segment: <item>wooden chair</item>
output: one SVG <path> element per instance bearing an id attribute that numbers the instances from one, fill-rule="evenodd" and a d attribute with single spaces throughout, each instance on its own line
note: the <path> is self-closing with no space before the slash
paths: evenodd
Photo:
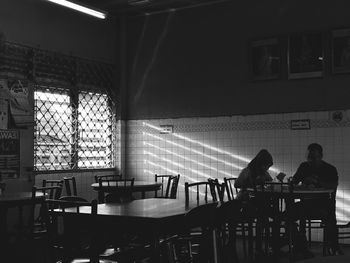
<path id="1" fill-rule="evenodd" d="M 158 198 L 169 198 L 176 199 L 177 194 L 177 190 L 180 177 L 179 173 L 177 176 L 169 175 L 159 175 L 155 174 L 155 181 L 156 183 L 160 182 L 161 183 L 161 187 L 160 190 L 155 191 L 155 197 Z M 160 194 L 157 193 L 160 191 Z"/>
<path id="2" fill-rule="evenodd" d="M 43 179 L 42 183 L 42 187 L 47 187 L 58 186 L 63 185 L 63 180 L 49 180 Z"/>
<path id="3" fill-rule="evenodd" d="M 52 199 L 56 200 L 60 198 L 62 193 L 62 191 L 63 185 L 61 180 L 61 183 L 56 186 L 50 186 L 36 187 L 34 186 L 32 191 L 41 192 L 45 195 L 46 199 Z"/>
<path id="4" fill-rule="evenodd" d="M 237 178 L 231 177 L 233 178 L 226 178 L 225 176 L 224 181 L 225 187 L 227 195 L 227 199 L 230 200 L 234 200 L 238 193 L 238 189 L 234 187 L 234 184 Z"/>
<path id="5" fill-rule="evenodd" d="M 173 176 L 170 180 L 170 191 L 168 191 L 169 195 L 168 198 L 175 199 L 177 198 L 177 191 L 180 178 L 180 174 L 176 175 L 178 176 Z"/>
<path id="6" fill-rule="evenodd" d="M 216 211 L 217 203 L 206 203 L 208 204 L 203 204 L 192 209 L 185 215 L 185 230 L 183 234 L 179 236 L 179 241 L 185 241 L 177 245 L 177 249 L 178 248 L 175 254 L 175 262 L 217 262 L 218 255 L 216 234 L 215 230 L 216 226 Z M 193 229 L 200 230 L 199 234 L 195 236 L 191 236 Z M 198 251 L 193 250 L 194 244 L 199 247 Z"/>
<path id="7" fill-rule="evenodd" d="M 196 203 L 195 203 L 197 206 L 204 203 L 204 204 L 209 203 L 211 198 L 211 202 L 216 202 L 217 200 L 217 196 L 213 196 L 210 187 L 210 183 L 207 181 L 203 181 L 205 182 L 201 182 L 191 183 L 185 182 L 185 206 L 189 206 L 192 195 L 190 192 L 194 194 Z"/>
<path id="8" fill-rule="evenodd" d="M 95 183 L 99 183 L 100 178 L 102 180 L 118 180 L 122 179 L 122 175 L 113 174 L 111 175 L 96 175 L 94 176 L 95 180 Z"/>
<path id="9" fill-rule="evenodd" d="M 77 191 L 76 181 L 75 177 L 64 177 L 63 180 L 65 185 L 66 191 L 66 195 L 69 196 L 78 196 Z"/>
<path id="10" fill-rule="evenodd" d="M 120 203 L 132 201 L 134 199 L 132 195 L 133 191 L 134 183 L 134 178 L 130 179 L 107 180 L 106 180 L 99 178 L 99 185 L 100 189 L 104 188 L 103 192 L 107 192 L 107 194 L 104 198 L 104 201 L 108 203 L 113 203 L 115 202 Z"/>
<path id="11" fill-rule="evenodd" d="M 62 257 L 60 262 L 79 263 L 95 262 L 104 263 L 112 263 L 116 261 L 100 259 L 99 254 L 104 251 L 103 242 L 100 243 L 99 226 L 96 220 L 97 210 L 97 203 L 96 199 L 91 202 L 76 201 L 56 200 L 48 200 L 49 207 L 53 207 L 57 210 L 60 209 L 60 214 L 54 213 L 52 209 L 48 212 L 53 215 L 56 219 L 51 221 L 56 224 L 60 216 L 63 220 L 63 228 L 60 247 Z M 81 213 L 81 207 L 89 206 L 90 208 L 91 215 L 82 220 L 71 215 L 72 211 L 78 214 Z M 50 237 L 58 237 L 57 229 L 57 225 L 53 225 L 50 229 L 53 233 L 51 233 Z M 53 244 L 57 245 L 52 238 L 51 241 Z"/>

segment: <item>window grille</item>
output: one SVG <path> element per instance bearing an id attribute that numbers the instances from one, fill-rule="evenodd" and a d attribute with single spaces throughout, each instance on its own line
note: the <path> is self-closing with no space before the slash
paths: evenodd
<path id="1" fill-rule="evenodd" d="M 35 91 L 34 96 L 35 101 L 34 114 L 36 123 L 34 151 L 35 155 L 35 166 L 36 170 L 58 170 L 71 169 L 72 122 L 72 110 L 70 98 L 67 92 L 63 90 L 57 90 L 54 92 L 46 90 L 47 91 Z"/>
<path id="2" fill-rule="evenodd" d="M 71 95 L 67 90 L 53 89 L 40 90 L 38 89 L 34 92 L 35 104 L 35 118 L 36 122 L 34 150 L 35 150 L 35 170 L 42 170 L 88 169 L 101 168 L 112 168 L 114 164 L 113 157 L 113 116 L 110 99 L 106 94 L 87 92 L 80 92 L 77 96 Z"/>
<path id="3" fill-rule="evenodd" d="M 78 120 L 79 133 L 78 150 L 78 168 L 108 168 L 112 167 L 112 114 L 107 95 L 87 92 L 81 92 L 79 95 Z"/>

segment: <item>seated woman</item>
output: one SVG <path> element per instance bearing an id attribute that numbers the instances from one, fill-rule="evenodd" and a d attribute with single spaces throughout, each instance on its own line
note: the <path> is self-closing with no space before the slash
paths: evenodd
<path id="1" fill-rule="evenodd" d="M 247 199 L 248 195 L 246 188 L 252 188 L 257 185 L 262 184 L 267 181 L 272 181 L 272 178 L 268 172 L 268 170 L 273 164 L 273 160 L 271 155 L 266 149 L 262 149 L 248 165 L 247 167 L 242 170 L 234 184 L 235 188 L 239 188 L 240 190 L 237 197 L 239 199 Z"/>
<path id="2" fill-rule="evenodd" d="M 246 189 L 250 188 L 254 188 L 255 186 L 264 184 L 266 182 L 272 181 L 273 179 L 268 172 L 269 168 L 273 165 L 273 160 L 271 155 L 266 149 L 262 149 L 248 165 L 241 172 L 235 182 L 235 188 L 239 188 L 240 190 L 236 198 L 243 201 L 244 206 L 242 211 L 243 217 L 247 220 L 253 220 L 257 219 L 256 237 L 256 241 L 257 255 L 262 252 L 262 233 L 261 231 L 263 222 L 268 214 L 272 212 L 269 206 L 269 202 L 263 198 L 255 198 L 254 195 L 250 195 L 251 191 L 250 192 Z M 283 174 L 280 174 L 278 178 L 283 179 Z"/>

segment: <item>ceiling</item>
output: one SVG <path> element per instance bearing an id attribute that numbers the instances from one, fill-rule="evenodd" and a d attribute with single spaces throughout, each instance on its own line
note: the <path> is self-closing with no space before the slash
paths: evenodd
<path id="1" fill-rule="evenodd" d="M 160 12 L 172 9 L 179 9 L 198 6 L 203 5 L 208 5 L 220 2 L 229 1 L 231 0 L 78 0 L 80 3 L 106 11 L 110 14 L 115 15 L 127 14 L 134 15 L 148 13 Z"/>

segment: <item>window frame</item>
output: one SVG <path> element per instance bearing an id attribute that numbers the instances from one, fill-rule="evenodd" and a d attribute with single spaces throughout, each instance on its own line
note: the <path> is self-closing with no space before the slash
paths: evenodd
<path id="1" fill-rule="evenodd" d="M 71 88 L 62 87 L 59 85 L 37 85 L 34 86 L 33 96 L 34 106 L 34 130 L 33 128 L 34 142 L 33 157 L 34 163 L 33 165 L 35 174 L 48 173 L 63 173 L 72 172 L 95 171 L 103 171 L 114 170 L 116 169 L 115 148 L 116 139 L 115 132 L 116 119 L 115 108 L 113 101 L 107 91 L 103 90 L 94 90 Z M 38 149 L 37 139 L 38 121 L 36 117 L 36 112 L 40 109 L 37 109 L 37 104 L 34 93 L 38 91 L 57 93 L 57 91 L 67 94 L 70 98 L 71 116 L 71 143 L 70 152 L 71 156 L 69 169 L 52 169 L 52 162 L 48 169 L 38 169 L 36 161 Z M 80 93 L 94 93 L 107 96 L 108 107 L 110 114 L 110 120 L 111 142 L 109 146 L 111 153 L 110 160 L 111 162 L 110 167 L 79 167 L 79 158 L 78 154 L 79 150 L 79 97 Z"/>

